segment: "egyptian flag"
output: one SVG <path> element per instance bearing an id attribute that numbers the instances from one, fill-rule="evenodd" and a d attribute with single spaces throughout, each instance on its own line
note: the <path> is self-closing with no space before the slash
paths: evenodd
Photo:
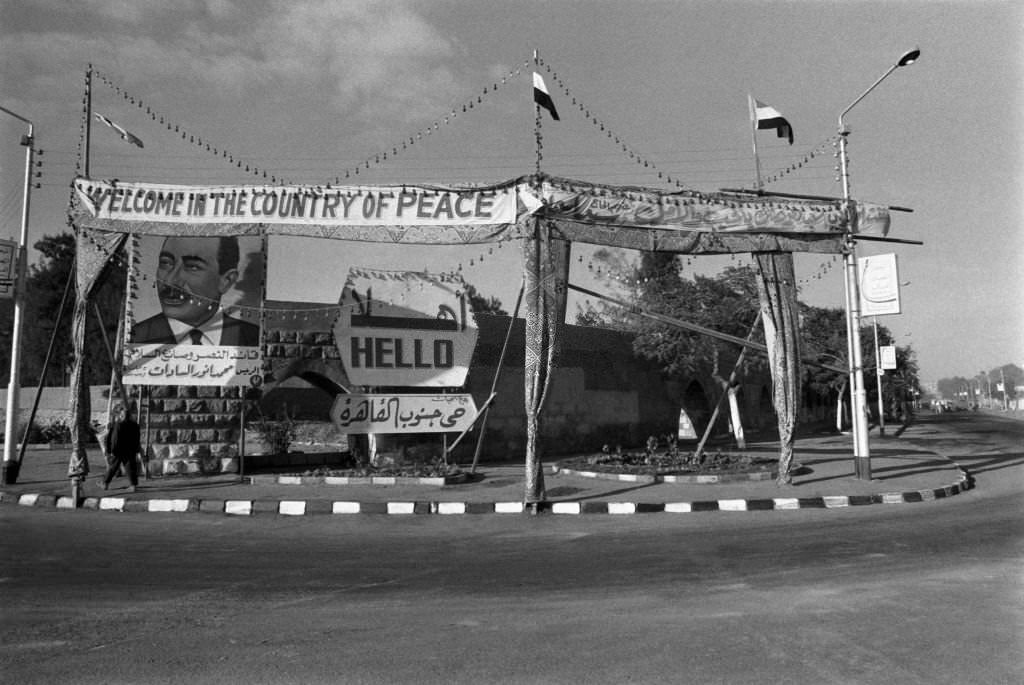
<path id="1" fill-rule="evenodd" d="M 792 127 L 789 123 L 777 110 L 756 100 L 754 109 L 756 125 L 757 130 L 776 129 L 778 137 L 788 137 L 789 144 L 793 144 L 794 139 Z"/>
<path id="2" fill-rule="evenodd" d="M 542 77 L 539 73 L 533 72 L 534 98 L 535 104 L 546 109 L 554 120 L 558 121 L 560 119 L 552 99 L 547 89 L 544 81 Z"/>
<path id="3" fill-rule="evenodd" d="M 98 120 L 118 133 L 122 140 L 124 140 L 141 148 L 144 147 L 143 142 L 136 136 L 115 123 L 100 113 L 94 113 L 94 115 Z"/>

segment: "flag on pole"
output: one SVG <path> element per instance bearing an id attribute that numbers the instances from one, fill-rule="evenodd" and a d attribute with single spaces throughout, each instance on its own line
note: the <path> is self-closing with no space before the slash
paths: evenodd
<path id="1" fill-rule="evenodd" d="M 755 100 L 754 114 L 756 123 L 756 128 L 760 130 L 776 129 L 778 137 L 788 137 L 789 144 L 793 144 L 794 139 L 793 130 L 788 121 L 774 108 L 759 101 Z"/>
<path id="2" fill-rule="evenodd" d="M 141 148 L 144 147 L 143 142 L 136 136 L 115 123 L 100 113 L 94 113 L 94 116 L 102 123 L 116 131 L 122 139 Z"/>
<path id="3" fill-rule="evenodd" d="M 546 109 L 554 120 L 558 121 L 560 119 L 552 99 L 547 89 L 544 81 L 542 77 L 539 73 L 533 72 L 534 98 L 535 104 Z"/>

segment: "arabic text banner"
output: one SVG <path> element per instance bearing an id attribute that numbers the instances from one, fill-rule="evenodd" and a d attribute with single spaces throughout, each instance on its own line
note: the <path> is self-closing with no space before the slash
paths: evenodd
<path id="1" fill-rule="evenodd" d="M 261 384 L 262 365 L 259 348 L 247 348 L 223 346 L 167 345 L 132 345 L 125 348 L 123 371 L 123 382 L 127 385 L 257 386 Z"/>
<path id="2" fill-rule="evenodd" d="M 461 432 L 471 427 L 477 416 L 477 408 L 471 394 L 344 394 L 337 397 L 332 407 L 331 418 L 336 427 L 346 433 L 364 433 L 379 434 Z"/>

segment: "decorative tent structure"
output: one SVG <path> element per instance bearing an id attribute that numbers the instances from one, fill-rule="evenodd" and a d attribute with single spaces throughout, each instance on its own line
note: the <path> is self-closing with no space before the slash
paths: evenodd
<path id="1" fill-rule="evenodd" d="M 76 363 L 72 378 L 72 405 L 75 416 L 69 478 L 89 471 L 82 440 L 87 417 L 83 403 L 86 391 L 81 368 L 86 306 L 98 276 L 130 236 L 284 235 L 397 244 L 466 244 L 516 240 L 522 244 L 525 271 L 526 353 L 525 387 L 527 426 L 524 502 L 535 503 L 546 499 L 542 473 L 541 425 L 566 307 L 570 246 L 572 242 L 684 254 L 753 253 L 758 267 L 760 304 L 769 353 L 780 439 L 779 480 L 788 481 L 799 398 L 799 351 L 792 252 L 842 253 L 853 234 L 885 235 L 889 227 L 888 208 L 877 205 L 776 196 L 766 194 L 668 192 L 647 188 L 593 184 L 539 174 L 489 186 L 313 186 L 249 185 L 209 187 L 160 185 L 77 178 L 69 215 L 77 237 L 78 265 L 74 337 Z"/>

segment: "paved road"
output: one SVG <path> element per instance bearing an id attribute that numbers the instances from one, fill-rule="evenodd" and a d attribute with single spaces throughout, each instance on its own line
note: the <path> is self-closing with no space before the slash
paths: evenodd
<path id="1" fill-rule="evenodd" d="M 1024 425 L 979 414 L 929 416 L 899 438 L 941 450 L 975 471 L 978 488 L 951 499 L 897 507 L 865 507 L 834 511 L 710 513 L 696 517 L 477 517 L 458 519 L 373 517 L 249 518 L 47 510 L 13 507 L 0 509 L 0 672 L 6 682 L 149 683 L 413 682 L 874 683 L 1024 683 L 1024 592 L 1020 570 L 1024 555 Z"/>

